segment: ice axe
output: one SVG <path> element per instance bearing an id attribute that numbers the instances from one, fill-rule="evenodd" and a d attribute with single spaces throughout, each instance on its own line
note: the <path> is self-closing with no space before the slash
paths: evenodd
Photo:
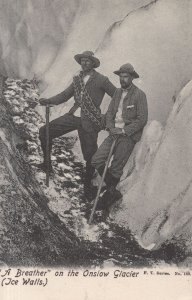
<path id="1" fill-rule="evenodd" d="M 45 157 L 46 173 L 46 183 L 47 187 L 49 187 L 49 183 L 50 169 L 50 141 L 49 124 L 50 108 L 51 107 L 53 106 L 47 103 L 45 104 L 41 104 L 40 102 L 40 106 L 46 106 L 45 119 L 46 119 L 45 130 L 46 145 L 45 150 Z M 37 102 L 36 105 L 38 104 Z"/>
<path id="2" fill-rule="evenodd" d="M 116 142 L 116 138 L 115 137 L 111 146 L 105 166 L 101 180 L 97 193 L 91 213 L 88 223 L 90 225 L 92 222 L 94 213 L 98 202 L 101 190 L 106 174 L 109 164 L 111 157 L 112 156 L 114 147 Z"/>
<path id="3" fill-rule="evenodd" d="M 46 158 L 45 156 L 46 160 L 46 183 L 47 187 L 49 187 L 49 183 L 50 169 L 50 151 L 49 138 L 50 140 L 49 133 L 49 119 L 50 109 L 50 105 L 48 104 L 46 104 Z"/>

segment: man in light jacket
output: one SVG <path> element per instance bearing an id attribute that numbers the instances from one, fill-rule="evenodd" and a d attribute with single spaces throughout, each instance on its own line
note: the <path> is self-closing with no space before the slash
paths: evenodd
<path id="1" fill-rule="evenodd" d="M 145 93 L 133 84 L 132 80 L 139 77 L 131 64 L 127 63 L 120 67 L 120 70 L 113 72 L 119 76 L 121 87 L 116 90 L 108 109 L 106 117 L 106 126 L 109 131 L 109 136 L 106 138 L 92 158 L 92 164 L 98 171 L 101 176 L 102 175 L 109 152 L 114 139 L 116 139 L 116 142 L 113 153 L 113 159 L 110 166 L 107 171 L 105 179 L 107 190 L 103 197 L 104 202 L 100 202 L 101 209 L 114 203 L 113 202 L 121 197 L 121 193 L 115 189 L 120 180 L 124 167 L 130 156 L 136 143 L 140 140 L 145 125 L 146 125 L 148 117 L 148 112 L 147 101 Z"/>

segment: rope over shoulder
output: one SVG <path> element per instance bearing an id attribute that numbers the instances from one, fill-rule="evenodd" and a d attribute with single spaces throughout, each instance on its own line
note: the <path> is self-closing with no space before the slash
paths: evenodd
<path id="1" fill-rule="evenodd" d="M 102 121 L 101 113 L 100 109 L 96 107 L 87 90 L 84 83 L 81 72 L 80 74 L 73 77 L 74 93 L 74 97 L 75 101 L 82 110 L 85 115 L 100 129 L 102 129 L 102 128 L 101 119 Z"/>

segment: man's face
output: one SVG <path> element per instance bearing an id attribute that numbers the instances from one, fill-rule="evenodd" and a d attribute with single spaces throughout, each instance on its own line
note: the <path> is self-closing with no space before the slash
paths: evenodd
<path id="1" fill-rule="evenodd" d="M 87 58 L 81 58 L 81 65 L 82 69 L 84 72 L 88 72 L 92 70 L 93 68 L 93 63 L 91 59 Z"/>
<path id="2" fill-rule="evenodd" d="M 120 73 L 119 77 L 121 86 L 124 90 L 125 89 L 129 87 L 131 85 L 133 78 L 129 73 Z"/>

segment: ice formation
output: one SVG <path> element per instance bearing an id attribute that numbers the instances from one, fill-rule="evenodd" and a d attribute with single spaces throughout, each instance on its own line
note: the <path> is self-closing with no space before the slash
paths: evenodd
<path id="1" fill-rule="evenodd" d="M 140 79 L 137 83 L 147 93 L 150 110 L 150 118 L 165 122 L 172 104 L 172 98 L 191 78 L 192 72 L 191 55 L 192 51 L 191 32 L 191 22 L 192 6 L 191 1 L 185 0 L 181 1 L 177 0 L 133 1 L 119 0 L 117 6 L 117 1 L 90 1 L 86 0 L 78 1 L 55 0 L 50 2 L 46 1 L 11 1 L 1 0 L 2 8 L 0 12 L 0 28 L 1 70 L 11 77 L 15 76 L 31 78 L 35 76 L 43 81 L 42 87 L 44 91 L 43 96 L 50 96 L 62 90 L 70 81 L 74 73 L 78 71 L 79 67 L 73 58 L 74 54 L 89 49 L 95 51 L 101 62 L 101 66 L 98 70 L 109 76 L 114 83 L 118 85 L 118 79 L 112 72 L 122 64 L 128 61 L 132 63 L 140 75 Z M 56 112 L 61 113 L 66 110 L 60 107 Z M 105 110 L 108 103 L 107 99 L 104 109 Z"/>

